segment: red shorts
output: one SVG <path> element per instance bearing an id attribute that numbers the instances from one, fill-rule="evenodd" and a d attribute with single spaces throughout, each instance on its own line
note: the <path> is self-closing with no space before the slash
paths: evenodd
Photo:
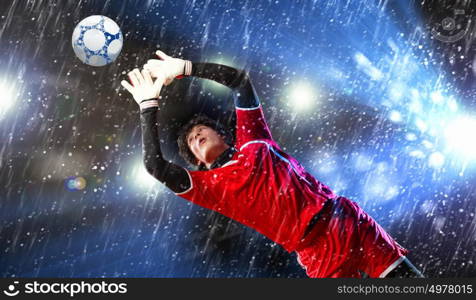
<path id="1" fill-rule="evenodd" d="M 306 271 L 307 275 L 314 278 L 362 277 L 361 272 L 365 272 L 369 277 L 375 278 L 384 276 L 399 264 L 408 251 L 400 245 L 376 222 L 353 201 L 343 197 L 335 198 L 323 209 L 317 222 L 296 250 L 298 261 Z"/>

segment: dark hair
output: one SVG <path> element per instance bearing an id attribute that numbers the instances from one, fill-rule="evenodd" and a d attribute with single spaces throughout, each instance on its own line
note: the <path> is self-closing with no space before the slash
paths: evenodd
<path id="1" fill-rule="evenodd" d="M 224 136 L 225 144 L 232 145 L 233 141 L 233 137 L 231 131 L 227 130 L 217 121 L 212 119 L 205 115 L 196 115 L 180 128 L 177 141 L 179 150 L 179 155 L 192 165 L 197 166 L 197 160 L 195 156 L 191 151 L 188 145 L 187 141 L 187 137 L 194 127 L 198 125 L 204 125 L 211 128 L 215 130 L 219 135 Z"/>

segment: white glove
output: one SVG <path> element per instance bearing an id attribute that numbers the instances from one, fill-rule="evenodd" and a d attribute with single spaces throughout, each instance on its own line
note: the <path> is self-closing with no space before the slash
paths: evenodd
<path id="1" fill-rule="evenodd" d="M 152 79 L 150 72 L 143 69 L 141 73 L 137 68 L 128 73 L 132 85 L 125 80 L 121 81 L 121 85 L 132 94 L 133 97 L 139 106 L 141 110 L 150 107 L 158 106 L 158 102 L 157 98 L 159 97 L 161 89 L 164 83 L 165 79 L 165 74 L 161 72 L 156 73 L 156 78 L 155 83 Z"/>
<path id="2" fill-rule="evenodd" d="M 152 77 L 156 77 L 161 72 L 165 74 L 166 78 L 164 85 L 168 85 L 176 78 L 180 78 L 191 75 L 192 64 L 191 61 L 171 57 L 159 50 L 155 54 L 160 58 L 150 60 L 144 65 L 144 69 L 150 71 Z"/>

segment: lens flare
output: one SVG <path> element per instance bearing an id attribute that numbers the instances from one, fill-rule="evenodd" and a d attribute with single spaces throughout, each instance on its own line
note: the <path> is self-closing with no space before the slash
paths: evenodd
<path id="1" fill-rule="evenodd" d="M 452 152 L 456 153 L 462 156 L 466 159 L 476 159 L 476 139 L 474 139 L 474 134 L 476 131 L 476 119 L 468 116 L 464 116 L 454 120 L 448 124 L 445 132 L 445 136 L 447 144 L 448 150 Z"/>

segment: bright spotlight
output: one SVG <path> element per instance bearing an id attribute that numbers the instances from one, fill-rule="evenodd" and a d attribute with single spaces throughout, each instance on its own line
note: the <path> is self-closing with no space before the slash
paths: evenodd
<path id="1" fill-rule="evenodd" d="M 456 112 L 458 110 L 458 106 L 456 100 L 455 101 L 454 97 L 450 97 L 447 104 L 449 109 L 451 110 L 449 111 Z"/>
<path id="2" fill-rule="evenodd" d="M 139 189 L 146 190 L 153 188 L 160 187 L 161 183 L 151 175 L 146 170 L 142 159 L 138 159 L 138 160 L 134 162 L 130 168 L 130 172 L 127 177 L 129 181 L 133 184 L 134 187 Z"/>
<path id="3" fill-rule="evenodd" d="M 465 116 L 454 120 L 448 124 L 448 127 L 446 128 L 445 135 L 446 140 L 449 151 L 456 153 L 470 159 L 476 159 L 476 139 L 473 138 L 476 131 L 476 119 L 469 117 Z"/>
<path id="4" fill-rule="evenodd" d="M 444 98 L 440 91 L 436 91 L 432 93 L 431 94 L 431 100 L 436 104 L 442 104 L 444 102 Z"/>
<path id="5" fill-rule="evenodd" d="M 430 166 L 437 169 L 443 166 L 444 162 L 445 162 L 445 158 L 443 154 L 439 152 L 435 152 L 431 154 L 428 159 L 428 162 Z"/>
<path id="6" fill-rule="evenodd" d="M 313 106 L 317 99 L 317 91 L 311 87 L 308 83 L 299 83 L 292 87 L 288 97 L 289 101 L 287 104 L 297 111 L 304 111 L 308 110 Z"/>
<path id="7" fill-rule="evenodd" d="M 4 80 L 0 82 L 0 119 L 12 106 L 16 99 L 15 98 L 15 87 L 14 85 L 10 85 Z"/>
<path id="8" fill-rule="evenodd" d="M 389 115 L 390 120 L 397 123 L 402 121 L 403 119 L 403 118 L 400 112 L 393 110 L 395 111 L 391 111 Z"/>

